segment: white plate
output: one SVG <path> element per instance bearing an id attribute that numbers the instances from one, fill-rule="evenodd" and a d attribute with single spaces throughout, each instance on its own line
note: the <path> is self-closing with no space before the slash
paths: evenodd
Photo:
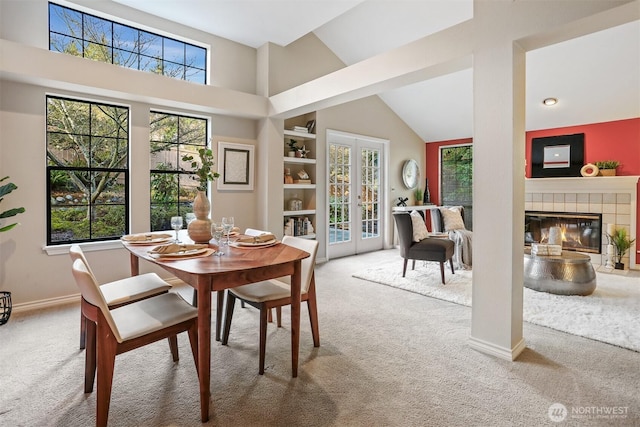
<path id="1" fill-rule="evenodd" d="M 239 247 L 262 247 L 274 245 L 278 243 L 279 242 L 275 239 L 265 242 L 234 242 L 230 244 L 230 246 Z"/>
<path id="2" fill-rule="evenodd" d="M 207 251 L 210 248 L 201 248 L 199 249 L 194 249 L 173 253 L 150 253 L 151 256 L 157 258 L 174 258 L 189 257 L 201 254 Z"/>

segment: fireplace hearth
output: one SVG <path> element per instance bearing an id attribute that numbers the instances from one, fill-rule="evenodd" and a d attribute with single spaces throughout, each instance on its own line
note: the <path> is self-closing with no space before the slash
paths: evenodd
<path id="1" fill-rule="evenodd" d="M 601 254 L 602 232 L 602 214 L 596 213 L 525 211 L 525 245 L 529 246 L 533 243 L 548 243 L 549 229 L 552 227 L 559 227 L 562 235 L 562 250 Z"/>

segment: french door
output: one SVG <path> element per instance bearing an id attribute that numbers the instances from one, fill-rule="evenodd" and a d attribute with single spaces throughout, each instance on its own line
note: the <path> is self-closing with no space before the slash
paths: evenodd
<path id="1" fill-rule="evenodd" d="M 330 130 L 327 134 L 328 192 L 328 227 L 329 233 L 328 258 L 335 258 L 382 249 L 385 217 L 383 206 L 384 141 Z"/>

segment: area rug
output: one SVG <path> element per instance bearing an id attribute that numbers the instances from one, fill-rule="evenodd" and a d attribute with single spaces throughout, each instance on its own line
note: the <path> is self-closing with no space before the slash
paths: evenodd
<path id="1" fill-rule="evenodd" d="M 524 321 L 592 339 L 640 352 L 640 278 L 601 272 L 597 272 L 597 287 L 593 294 L 586 296 L 563 296 L 534 291 L 525 287 L 523 301 L 523 315 Z M 394 252 L 389 260 L 353 274 L 354 277 L 435 298 L 467 306 L 472 305 L 472 272 L 468 270 L 456 270 L 453 276 L 448 266 L 445 272 L 446 285 L 441 284 L 439 263 L 416 261 L 416 270 L 411 270 L 411 260 L 405 278 L 402 277 L 402 259 Z"/>

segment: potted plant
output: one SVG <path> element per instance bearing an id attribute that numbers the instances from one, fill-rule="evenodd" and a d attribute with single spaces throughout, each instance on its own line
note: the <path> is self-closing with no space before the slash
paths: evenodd
<path id="1" fill-rule="evenodd" d="M 11 293 L 7 291 L 0 291 L 0 325 L 7 323 L 11 314 L 12 307 L 11 300 Z M 14 208 L 1 212 L 0 213 L 0 221 L 13 216 L 25 212 L 24 206 L 19 208 Z M 10 193 L 14 190 L 18 188 L 14 183 L 10 182 L 0 186 L 0 203 L 3 200 L 5 195 Z M 5 232 L 10 230 L 15 227 L 19 223 L 14 223 L 6 225 L 2 222 L 0 225 L 0 232 Z M 0 180 L 0 183 L 10 177 L 6 176 Z"/>
<path id="2" fill-rule="evenodd" d="M 193 203 L 193 210 L 196 218 L 189 223 L 187 229 L 189 237 L 196 243 L 208 243 L 212 237 L 211 230 L 211 221 L 208 217 L 211 205 L 206 195 L 207 185 L 209 181 L 213 181 L 220 176 L 218 172 L 213 172 L 214 159 L 212 150 L 208 148 L 200 148 L 198 152 L 200 159 L 200 163 L 194 160 L 193 156 L 189 154 L 183 155 L 182 160 L 190 163 L 195 173 L 194 179 L 198 179 L 197 193 Z"/>
<path id="3" fill-rule="evenodd" d="M 633 243 L 634 243 L 635 239 L 630 239 L 625 228 L 616 228 L 612 234 L 607 234 L 610 242 L 614 245 L 615 249 L 615 255 L 616 259 L 615 268 L 616 269 L 624 270 L 624 264 L 622 263 L 622 259 L 625 254 L 629 249 Z"/>
<path id="4" fill-rule="evenodd" d="M 295 139 L 290 139 L 288 143 L 289 146 L 288 157 L 295 157 L 298 150 L 298 147 L 296 146 L 297 142 Z"/>
<path id="5" fill-rule="evenodd" d="M 423 192 L 421 188 L 417 187 L 416 188 L 414 191 L 415 205 L 421 205 L 423 201 Z"/>
<path id="6" fill-rule="evenodd" d="M 595 162 L 595 166 L 600 170 L 600 175 L 605 176 L 616 176 L 616 169 L 619 165 L 619 162 L 614 160 L 607 160 L 605 161 L 599 161 Z"/>

